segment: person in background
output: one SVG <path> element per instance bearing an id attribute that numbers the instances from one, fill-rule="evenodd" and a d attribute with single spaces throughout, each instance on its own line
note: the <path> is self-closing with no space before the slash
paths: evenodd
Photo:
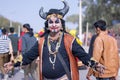
<path id="1" fill-rule="evenodd" d="M 90 44 L 88 52 L 91 58 L 92 56 L 93 58 L 93 53 L 94 43 L 97 36 L 97 34 L 94 34 L 91 39 L 90 42 Z M 89 75 L 92 75 L 92 69 L 89 69 L 88 74 L 87 72 L 86 78 L 89 80 L 91 80 Z"/>
<path id="2" fill-rule="evenodd" d="M 97 80 L 116 80 L 117 74 L 118 76 L 119 63 L 118 56 L 119 58 L 118 53 L 118 51 L 117 42 L 114 38 L 109 35 L 108 34 L 106 28 L 107 28 L 106 23 L 104 20 L 99 20 L 94 23 L 95 30 L 98 36 L 96 38 L 94 42 L 94 44 L 92 56 L 96 61 L 104 65 L 105 67 L 104 75 L 103 73 L 101 76 L 101 74 L 97 72 L 90 68 L 88 73 L 87 75 L 87 79 L 90 80 L 90 76 L 93 74 L 94 77 L 95 75 L 96 79 Z"/>
<path id="3" fill-rule="evenodd" d="M 91 39 L 90 42 L 89 51 L 88 52 L 90 56 L 91 58 L 93 54 L 94 42 L 97 36 L 97 34 L 94 34 Z"/>
<path id="4" fill-rule="evenodd" d="M 71 35 L 70 34 L 66 32 L 65 26 L 65 22 L 63 19 L 64 15 L 65 16 L 69 9 L 69 7 L 66 1 L 63 1 L 64 5 L 65 5 L 63 9 L 51 9 L 47 12 L 43 12 L 43 8 L 41 8 L 39 13 L 41 18 L 45 19 L 46 20 L 45 22 L 44 33 L 32 48 L 27 52 L 23 56 L 22 62 L 13 63 L 11 62 L 5 64 L 5 70 L 10 70 L 13 66 L 17 67 L 17 66 L 29 64 L 39 56 L 39 61 L 40 65 L 39 68 L 40 76 L 39 80 L 79 80 L 79 74 L 77 64 L 77 60 L 76 62 L 75 57 L 78 57 L 83 63 L 84 64 L 91 67 L 95 70 L 96 70 L 102 74 L 104 71 L 104 66 L 98 63 L 92 57 L 91 60 L 89 56 L 82 47 L 80 46 L 76 40 L 76 38 Z"/>
<path id="5" fill-rule="evenodd" d="M 33 30 L 30 26 L 29 24 L 24 24 L 22 28 L 22 31 L 26 33 L 22 36 L 22 49 L 21 50 L 22 56 L 25 55 L 26 51 L 27 52 L 33 47 L 37 40 L 36 39 L 34 36 Z M 24 72 L 24 76 L 25 80 L 29 80 L 29 76 L 30 78 L 29 74 L 32 76 L 33 80 L 37 80 L 35 79 L 36 77 L 35 78 L 36 74 L 35 76 L 36 70 L 35 72 L 37 65 L 35 62 L 35 59 L 32 63 L 27 65 L 23 68 Z M 31 54 L 31 53 L 30 52 L 30 54 Z"/>
<path id="6" fill-rule="evenodd" d="M 21 55 L 22 47 L 22 36 L 26 33 L 22 31 L 20 32 L 20 36 L 18 40 L 18 55 Z"/>
<path id="7" fill-rule="evenodd" d="M 7 32 L 5 28 L 4 28 L 1 30 L 2 34 L 0 37 L 0 68 L 2 75 L 1 74 L 2 78 L 2 79 L 7 80 L 8 76 L 8 74 L 6 74 L 4 68 L 4 64 L 10 61 L 10 59 L 13 60 L 13 50 L 11 41 L 7 34 Z M 11 56 L 11 57 L 10 58 L 10 56 Z"/>
<path id="8" fill-rule="evenodd" d="M 13 55 L 15 59 L 17 57 L 18 47 L 18 38 L 15 34 L 14 32 L 14 28 L 12 27 L 9 28 L 10 34 L 7 36 L 10 38 L 12 45 L 13 51 Z M 14 75 L 14 67 L 12 71 L 12 73 L 8 76 L 11 77 Z"/>

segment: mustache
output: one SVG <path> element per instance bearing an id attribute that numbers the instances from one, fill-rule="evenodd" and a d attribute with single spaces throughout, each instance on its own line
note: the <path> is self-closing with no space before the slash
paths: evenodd
<path id="1" fill-rule="evenodd" d="M 56 32 L 64 29 L 61 27 L 62 28 L 56 27 L 48 27 L 47 30 L 50 30 L 52 32 Z"/>
<path id="2" fill-rule="evenodd" d="M 62 29 L 62 27 L 59 27 L 54 26 L 46 28 L 49 29 L 58 29 L 58 28 Z"/>

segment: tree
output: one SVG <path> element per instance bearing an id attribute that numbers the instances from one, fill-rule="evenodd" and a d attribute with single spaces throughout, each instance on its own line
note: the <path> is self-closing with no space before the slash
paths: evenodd
<path id="1" fill-rule="evenodd" d="M 70 22 L 74 24 L 78 24 L 79 20 L 79 18 L 78 14 L 75 14 L 71 15 L 66 18 L 66 22 Z"/>
<path id="2" fill-rule="evenodd" d="M 105 20 L 106 21 L 108 25 L 106 26 L 110 26 L 110 28 L 112 27 L 114 19 L 115 20 L 120 20 L 120 9 L 119 11 L 120 7 L 120 0 L 82 0 L 82 5 L 83 13 L 84 15 L 82 21 L 83 19 L 83 24 L 82 22 L 83 27 L 83 31 L 84 31 L 86 27 L 85 28 L 87 21 L 89 24 L 89 30 L 92 31 L 93 31 L 93 23 L 98 20 L 101 19 Z M 67 22 L 71 22 L 75 24 L 77 23 L 78 25 L 79 18 L 78 20 L 79 16 L 78 14 L 74 14 L 70 16 L 69 16 L 66 18 Z"/>
<path id="3" fill-rule="evenodd" d="M 10 27 L 10 20 L 1 15 L 0 16 L 0 28 L 6 28 L 8 30 Z M 14 26 L 11 26 L 15 28 L 15 32 L 18 32 L 18 25 L 23 25 L 21 23 L 12 21 L 12 25 Z"/>
<path id="4" fill-rule="evenodd" d="M 93 28 L 92 24 L 97 20 L 100 19 L 106 20 L 109 27 L 110 26 L 112 25 L 112 21 L 115 20 L 120 20 L 120 9 L 119 11 L 120 5 L 120 0 L 85 0 L 87 1 L 82 0 L 85 1 L 82 3 L 86 4 L 82 7 L 85 8 L 86 8 L 84 12 L 85 15 L 84 22 L 89 22 L 91 24 L 90 28 L 91 26 L 91 30 Z"/>

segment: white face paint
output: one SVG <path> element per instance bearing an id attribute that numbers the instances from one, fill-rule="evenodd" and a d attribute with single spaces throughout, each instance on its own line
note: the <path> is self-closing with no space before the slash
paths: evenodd
<path id="1" fill-rule="evenodd" d="M 48 21 L 48 29 L 52 32 L 59 32 L 62 28 L 61 20 L 58 18 L 54 16 L 51 16 L 49 20 Z"/>

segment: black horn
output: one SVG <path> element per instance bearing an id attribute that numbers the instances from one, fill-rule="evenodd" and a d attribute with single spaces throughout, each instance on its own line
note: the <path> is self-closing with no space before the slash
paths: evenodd
<path id="1" fill-rule="evenodd" d="M 46 19 L 47 15 L 47 13 L 43 12 L 43 7 L 41 7 L 41 9 L 39 11 L 39 15 L 41 18 Z"/>
<path id="2" fill-rule="evenodd" d="M 68 3 L 64 0 L 62 1 L 64 4 L 64 8 L 59 11 L 63 14 L 63 18 L 64 16 L 68 11 L 69 9 L 69 7 Z"/>

